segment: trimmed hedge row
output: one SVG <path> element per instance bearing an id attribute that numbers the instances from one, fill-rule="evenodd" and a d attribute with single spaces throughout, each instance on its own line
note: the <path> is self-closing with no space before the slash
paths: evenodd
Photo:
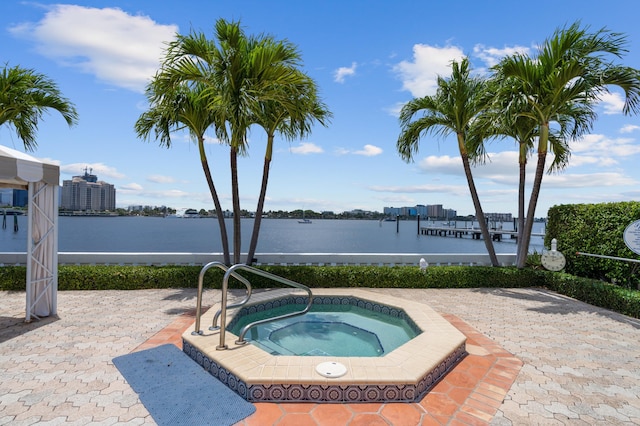
<path id="1" fill-rule="evenodd" d="M 263 270 L 315 288 L 356 287 L 385 288 L 466 288 L 489 287 L 534 287 L 539 285 L 540 279 L 537 272 L 531 269 L 518 270 L 514 268 L 507 268 L 447 266 L 430 267 L 424 273 L 415 267 L 345 266 L 261 266 Z M 58 289 L 63 290 L 126 290 L 164 288 L 196 288 L 201 266 L 121 266 L 87 265 L 77 266 L 61 265 L 58 272 Z M 0 290 L 24 290 L 26 275 L 26 267 L 9 266 L 0 268 Z M 204 276 L 204 286 L 209 288 L 220 287 L 224 271 L 217 269 L 210 269 Z M 239 273 L 250 280 L 254 288 L 267 288 L 279 285 L 264 277 L 241 271 Z M 235 280 L 230 280 L 230 288 L 240 288 L 244 286 Z"/>
<path id="2" fill-rule="evenodd" d="M 497 268 L 478 266 L 469 267 L 459 266 L 443 266 L 429 267 L 424 273 L 414 267 L 343 266 L 262 266 L 263 270 L 315 288 L 357 287 L 370 288 L 526 288 L 531 287 L 546 288 L 593 305 L 612 310 L 636 318 L 640 318 L 640 291 L 627 289 L 597 280 L 577 277 L 564 273 L 554 273 L 533 268 L 520 269 L 508 267 Z M 196 288 L 201 266 L 109 266 L 99 265 L 75 266 L 61 265 L 59 269 L 58 286 L 59 290 L 126 290 L 168 288 Z M 0 290 L 11 291 L 24 291 L 27 267 L 7 266 L 0 268 Z M 220 288 L 224 272 L 213 268 L 206 273 L 203 284 L 207 288 Z M 266 288 L 275 287 L 274 282 L 260 276 L 244 272 L 240 273 L 247 277 L 255 288 Z M 243 284 L 231 279 L 230 288 L 242 288 Z"/>
<path id="3" fill-rule="evenodd" d="M 639 264 L 624 261 L 577 255 L 578 252 L 632 259 L 640 258 L 625 245 L 623 237 L 625 228 L 634 221 L 640 219 L 640 201 L 611 203 L 558 205 L 549 209 L 545 246 L 549 247 L 552 238 L 556 238 L 558 242 L 558 250 L 563 252 L 567 260 L 566 272 L 578 276 L 609 281 L 630 288 L 638 288 L 640 284 Z"/>
<path id="4" fill-rule="evenodd" d="M 499 268 L 476 266 L 471 267 L 455 266 L 440 266 L 428 268 L 424 273 L 417 268 L 413 267 L 350 266 L 329 266 L 325 267 L 311 266 L 262 266 L 262 270 L 302 283 L 311 287 L 324 288 L 345 287 L 384 288 L 462 288 L 495 287 L 528 287 L 537 286 L 539 282 L 534 271 L 530 269 L 520 270 L 513 268 Z M 258 277 L 250 277 L 251 282 L 261 287 L 272 287 L 274 282 Z"/>
<path id="5" fill-rule="evenodd" d="M 545 287 L 562 294 L 592 305 L 608 309 L 635 318 L 640 318 L 640 291 L 621 287 L 613 284 L 598 280 L 578 277 L 564 273 L 547 273 L 545 276 Z"/>

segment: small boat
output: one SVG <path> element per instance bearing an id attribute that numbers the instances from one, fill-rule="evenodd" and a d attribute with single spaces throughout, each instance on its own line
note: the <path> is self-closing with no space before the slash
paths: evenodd
<path id="1" fill-rule="evenodd" d="M 182 217 L 185 218 L 200 218 L 200 216 L 197 210 L 193 209 L 186 209 Z"/>
<path id="2" fill-rule="evenodd" d="M 305 218 L 305 213 L 303 209 L 302 214 L 302 219 L 297 221 L 299 222 L 297 223 L 306 224 L 310 224 L 313 222 L 310 220 Z"/>

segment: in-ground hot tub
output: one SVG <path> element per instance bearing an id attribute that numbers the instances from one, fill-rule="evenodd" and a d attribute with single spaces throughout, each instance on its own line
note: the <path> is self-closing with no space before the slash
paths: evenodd
<path id="1" fill-rule="evenodd" d="M 210 331 L 206 329 L 219 305 L 212 307 L 202 318 L 204 335 L 191 335 L 191 327 L 183 335 L 183 348 L 195 361 L 237 393 L 249 401 L 332 402 L 403 402 L 420 400 L 443 376 L 465 356 L 465 336 L 427 305 L 359 289 L 313 289 L 314 305 L 355 305 L 375 313 L 386 312 L 405 319 L 419 334 L 381 356 L 345 356 L 308 354 L 304 356 L 276 355 L 253 344 L 234 345 L 237 336 L 227 330 L 226 341 L 230 349 L 220 351 L 215 349 L 219 342 L 219 331 Z M 228 329 L 251 311 L 260 312 L 292 301 L 291 290 L 272 290 L 252 295 L 251 304 L 227 314 Z M 338 366 L 339 374 L 322 374 L 322 369 L 327 366 Z M 285 331 L 279 338 L 286 336 Z"/>
<path id="2" fill-rule="evenodd" d="M 402 309 L 387 306 L 354 297 L 320 296 L 314 299 L 310 311 L 304 314 L 258 324 L 250 328 L 245 336 L 246 340 L 273 355 L 352 357 L 378 357 L 386 355 L 419 335 L 422 331 L 406 314 Z M 273 300 L 267 303 L 241 308 L 226 328 L 235 335 L 240 335 L 243 328 L 247 325 L 254 322 L 303 311 L 308 302 L 308 297 L 290 296 Z"/>

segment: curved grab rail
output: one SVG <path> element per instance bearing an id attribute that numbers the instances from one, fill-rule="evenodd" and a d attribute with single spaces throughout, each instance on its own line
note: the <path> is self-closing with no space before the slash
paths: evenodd
<path id="1" fill-rule="evenodd" d="M 212 267 L 217 267 L 227 272 L 229 268 L 223 263 L 218 261 L 214 261 L 206 264 L 201 270 L 199 274 L 197 295 L 196 318 L 194 328 L 193 335 L 198 335 L 202 334 L 200 327 L 202 304 L 203 281 L 205 273 Z M 252 288 L 250 282 L 238 274 L 233 273 L 233 277 L 237 279 L 245 285 L 247 289 L 247 295 L 242 301 L 229 307 L 231 308 L 241 306 L 248 302 L 252 292 Z M 220 312 L 219 310 L 215 316 L 219 316 Z"/>
<path id="2" fill-rule="evenodd" d="M 228 349 L 225 343 L 226 327 L 226 308 L 228 281 L 230 276 L 234 276 L 236 270 L 241 269 L 295 288 L 305 290 L 308 294 L 308 303 L 304 310 L 287 314 L 273 318 L 256 321 L 245 326 L 242 330 L 236 344 L 245 344 L 244 336 L 248 329 L 258 324 L 288 317 L 304 314 L 310 309 L 313 301 L 313 296 L 310 288 L 301 284 L 256 268 L 243 264 L 236 264 L 228 269 L 224 276 L 222 287 L 222 296 L 220 322 L 220 341 L 216 349 L 221 350 Z"/>
<path id="3" fill-rule="evenodd" d="M 239 302 L 226 306 L 226 309 L 230 309 L 240 307 L 246 304 L 249 300 L 251 296 L 252 292 L 252 287 L 249 281 L 243 277 L 235 273 L 231 275 L 237 279 L 244 284 L 247 288 L 247 294 L 245 298 Z M 222 313 L 222 306 L 215 314 L 212 321 L 212 325 L 209 328 L 210 331 L 217 330 L 220 328 L 217 323 Z M 229 268 L 225 268 L 225 272 L 226 270 Z"/>
<path id="4" fill-rule="evenodd" d="M 234 343 L 240 345 L 248 343 L 244 339 L 245 334 L 247 333 L 249 329 L 257 325 L 269 322 L 291 317 L 301 315 L 307 313 L 310 309 L 312 305 L 312 299 L 311 292 L 309 289 L 309 301 L 304 309 L 300 311 L 297 311 L 270 318 L 255 321 L 244 326 L 241 331 L 238 340 Z"/>

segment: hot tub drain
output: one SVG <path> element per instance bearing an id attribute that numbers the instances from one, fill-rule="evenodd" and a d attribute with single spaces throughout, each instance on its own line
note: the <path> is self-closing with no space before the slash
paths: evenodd
<path id="1" fill-rule="evenodd" d="M 321 375 L 328 378 L 335 378 L 340 377 L 346 374 L 347 370 L 346 366 L 340 363 L 336 362 L 324 362 L 316 365 L 316 372 Z"/>

